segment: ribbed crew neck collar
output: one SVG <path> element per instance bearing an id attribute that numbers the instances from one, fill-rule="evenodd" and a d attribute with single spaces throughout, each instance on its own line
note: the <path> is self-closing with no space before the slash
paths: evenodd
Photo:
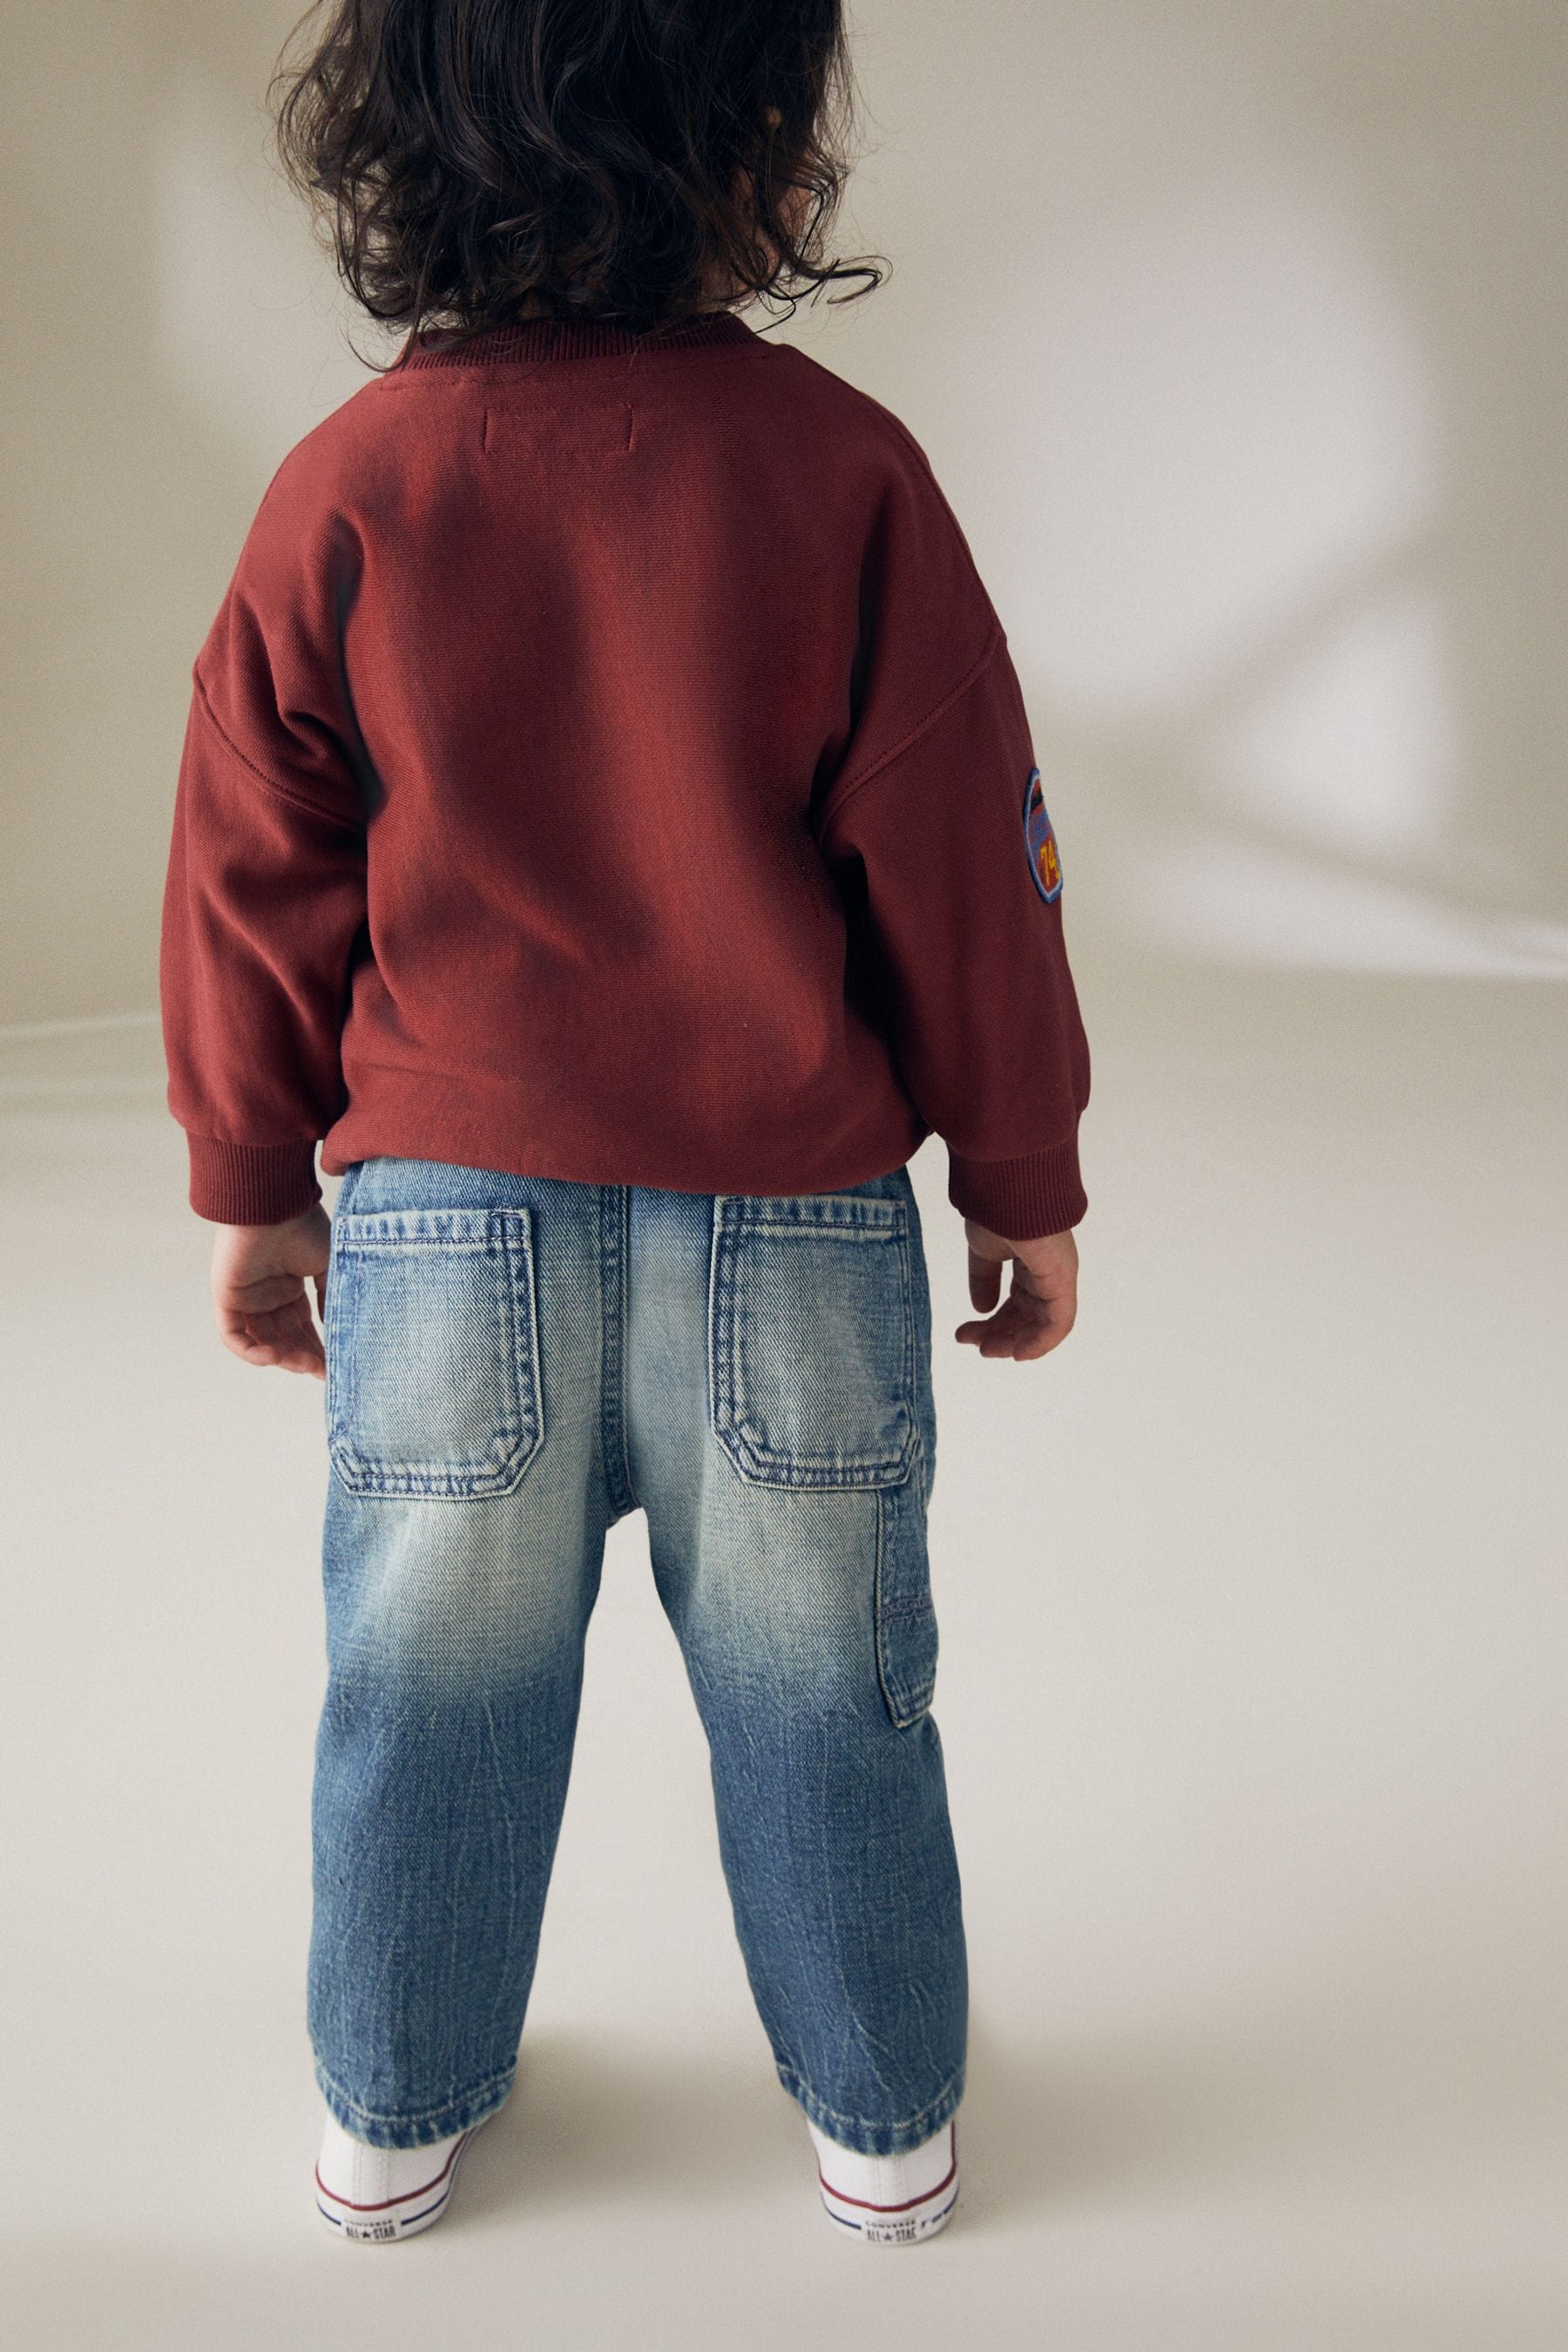
<path id="1" fill-rule="evenodd" d="M 396 363 L 396 369 L 481 364 L 494 362 L 647 355 L 721 344 L 738 345 L 760 341 L 755 331 L 732 311 L 720 310 L 641 332 L 607 321 L 525 319 L 458 341 L 420 335 Z"/>

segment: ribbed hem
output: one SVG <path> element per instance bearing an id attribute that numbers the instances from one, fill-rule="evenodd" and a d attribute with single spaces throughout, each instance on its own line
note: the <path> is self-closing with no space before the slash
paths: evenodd
<path id="1" fill-rule="evenodd" d="M 1002 1160 L 973 1160 L 949 1151 L 949 1199 L 957 1209 L 1005 1239 L 1023 1242 L 1068 1230 L 1087 1214 L 1087 1198 L 1080 1180 L 1077 1136 L 1046 1151 Z"/>
<path id="2" fill-rule="evenodd" d="M 199 1216 L 223 1224 L 260 1225 L 284 1223 L 304 1213 L 322 1197 L 315 1172 L 315 1142 L 304 1141 L 265 1147 L 235 1144 L 187 1132 L 190 1160 L 190 1204 Z"/>
<path id="3" fill-rule="evenodd" d="M 421 335 L 405 347 L 393 372 L 439 366 L 480 364 L 503 361 L 647 355 L 724 344 L 759 343 L 760 336 L 734 312 L 724 310 L 641 331 L 605 320 L 527 319 L 465 336 L 447 330 L 439 336 Z"/>

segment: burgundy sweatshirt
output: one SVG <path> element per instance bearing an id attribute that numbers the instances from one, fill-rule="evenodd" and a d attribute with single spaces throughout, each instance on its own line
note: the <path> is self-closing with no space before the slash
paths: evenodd
<path id="1" fill-rule="evenodd" d="M 321 1197 L 315 1172 L 391 1153 L 529 1174 L 694 1191 L 774 1194 L 834 1190 L 895 1169 L 934 1130 L 944 1139 L 956 1208 L 1014 1240 L 1066 1229 L 1086 1213 L 1076 1149 L 1089 1062 L 1063 939 L 1060 864 L 1005 633 L 922 449 L 885 406 L 728 311 L 640 336 L 620 327 L 530 320 L 467 346 L 427 334 L 305 436 L 274 475 L 199 656 L 176 793 L 160 946 L 169 1109 L 189 1135 L 192 1208 L 217 1223 L 282 1222 Z"/>

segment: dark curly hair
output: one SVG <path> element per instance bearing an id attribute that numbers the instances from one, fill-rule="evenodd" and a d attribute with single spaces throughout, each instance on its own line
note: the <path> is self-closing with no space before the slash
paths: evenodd
<path id="1" fill-rule="evenodd" d="M 340 274 L 370 316 L 416 339 L 429 326 L 468 336 L 530 316 L 615 322 L 638 333 L 760 297 L 797 304 L 797 288 L 858 277 L 854 299 L 883 282 L 886 257 L 826 260 L 823 245 L 850 167 L 840 145 L 852 122 L 853 89 L 840 0 L 317 0 L 289 36 L 268 91 L 281 166 L 326 229 Z"/>

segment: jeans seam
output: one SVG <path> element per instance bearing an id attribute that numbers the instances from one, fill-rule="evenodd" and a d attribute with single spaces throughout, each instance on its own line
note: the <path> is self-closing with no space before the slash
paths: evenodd
<path id="1" fill-rule="evenodd" d="M 936 2095 L 910 2116 L 890 2124 L 884 2124 L 872 2119 L 846 2114 L 829 2107 L 792 2067 L 781 2062 L 777 2070 L 786 2087 L 794 2085 L 805 2092 L 821 2113 L 835 2122 L 847 2124 L 859 2130 L 903 2132 L 916 2128 L 925 2118 L 950 2099 L 955 2086 L 963 2086 L 965 2078 L 966 2063 L 961 2063 Z"/>
<path id="2" fill-rule="evenodd" d="M 421 2110 L 391 2112 L 375 2110 L 353 2096 L 323 2063 L 318 2058 L 315 2064 L 321 2080 L 330 2085 L 345 2105 L 372 2123 L 417 2126 L 457 2107 L 467 2106 L 515 2077 L 517 2061 L 489 2076 L 470 2090 L 456 2093 Z"/>
<path id="3" fill-rule="evenodd" d="M 617 1513 L 641 1507 L 631 1481 L 628 1444 L 627 1400 L 626 1392 L 629 1289 L 629 1187 L 605 1183 L 599 1187 L 599 1230 L 601 1284 L 601 1370 L 600 1432 L 605 1479 L 612 1508 Z"/>
<path id="4" fill-rule="evenodd" d="M 618 1411 L 621 1460 L 626 1490 L 634 1509 L 642 1507 L 633 1479 L 629 1450 L 629 1413 L 626 1390 L 629 1333 L 630 1187 L 625 1183 L 617 1187 L 619 1197 L 619 1250 L 620 1270 L 619 1293 L 619 1338 L 617 1359 Z"/>

